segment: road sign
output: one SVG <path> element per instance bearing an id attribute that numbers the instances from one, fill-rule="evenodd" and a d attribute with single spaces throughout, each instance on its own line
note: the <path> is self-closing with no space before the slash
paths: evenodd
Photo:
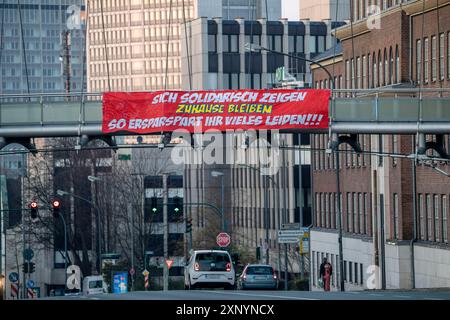
<path id="1" fill-rule="evenodd" d="M 15 283 L 19 281 L 19 274 L 15 272 L 11 272 L 9 275 L 9 278 L 10 282 Z"/>
<path id="2" fill-rule="evenodd" d="M 227 247 L 230 245 L 231 241 L 231 236 L 224 232 L 222 232 L 217 235 L 216 240 L 217 245 L 223 248 L 223 247 Z"/>
<path id="3" fill-rule="evenodd" d="M 30 280 L 27 281 L 27 287 L 29 288 L 33 288 L 35 285 L 34 281 L 30 279 Z"/>
<path id="4" fill-rule="evenodd" d="M 133 276 L 135 273 L 135 269 L 133 268 L 131 268 L 129 272 L 131 273 L 129 274 Z"/>
<path id="5" fill-rule="evenodd" d="M 168 269 L 170 269 L 174 262 L 175 261 L 171 259 L 167 259 L 166 261 L 165 259 L 166 266 L 167 264 Z"/>
<path id="6" fill-rule="evenodd" d="M 299 229 L 297 230 L 279 230 L 278 233 L 278 243 L 299 243 L 300 239 L 303 235 L 303 231 Z"/>
<path id="7" fill-rule="evenodd" d="M 34 257 L 34 253 L 32 249 L 28 248 L 24 250 L 23 253 L 24 260 L 30 261 Z"/>
<path id="8" fill-rule="evenodd" d="M 149 271 L 147 270 L 145 270 L 141 273 L 145 276 L 148 276 L 149 275 Z"/>
<path id="9" fill-rule="evenodd" d="M 310 236 L 309 231 L 306 231 L 303 236 L 300 240 L 300 254 L 309 254 L 309 252 Z"/>
<path id="10" fill-rule="evenodd" d="M 32 299 L 36 297 L 36 292 L 35 294 L 34 288 L 31 287 L 27 289 L 28 298 L 31 298 Z"/>
<path id="11" fill-rule="evenodd" d="M 301 224 L 299 223 L 286 223 L 281 225 L 281 230 L 300 230 L 301 228 Z"/>

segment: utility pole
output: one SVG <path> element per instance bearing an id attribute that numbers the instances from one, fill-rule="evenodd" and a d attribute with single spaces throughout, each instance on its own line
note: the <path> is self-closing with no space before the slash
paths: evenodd
<path id="1" fill-rule="evenodd" d="M 164 254 L 163 277 L 163 290 L 166 291 L 168 290 L 169 270 L 166 262 L 168 259 L 168 231 L 169 233 L 168 226 L 168 193 L 167 178 L 167 174 L 163 174 L 163 242 L 164 240 L 163 248 Z"/>
<path id="2" fill-rule="evenodd" d="M 338 224 L 339 232 L 338 236 L 339 254 L 339 258 L 340 280 L 340 291 L 345 292 L 344 273 L 343 247 L 343 243 L 342 239 L 343 235 L 342 216 L 341 192 L 340 187 L 340 158 L 339 147 L 338 145 L 335 151 L 336 171 L 337 196 L 338 200 L 337 210 L 338 218 Z"/>
<path id="3" fill-rule="evenodd" d="M 132 211 L 132 204 L 130 203 L 129 202 L 127 207 L 128 211 L 128 217 L 131 217 L 131 267 L 134 271 L 135 269 L 135 259 L 134 240 L 134 215 Z M 134 280 L 135 274 L 132 274 L 131 277 L 132 287 L 132 291 L 134 291 Z M 144 258 L 145 260 L 145 255 Z"/>
<path id="4" fill-rule="evenodd" d="M 304 202 L 303 195 L 302 174 L 302 161 L 301 138 L 301 134 L 298 134 L 299 155 L 299 209 L 299 219 L 300 225 L 303 229 L 304 226 L 303 221 L 303 212 Z M 304 279 L 305 271 L 305 263 L 303 250 L 300 256 L 301 267 L 300 269 L 301 275 L 301 279 Z"/>

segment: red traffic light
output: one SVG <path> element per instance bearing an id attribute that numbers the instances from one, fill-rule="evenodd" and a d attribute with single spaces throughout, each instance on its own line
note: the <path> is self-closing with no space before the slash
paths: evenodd
<path id="1" fill-rule="evenodd" d="M 51 204 L 52 204 L 53 209 L 58 209 L 60 208 L 60 204 L 61 204 L 59 200 L 53 200 Z"/>
<path id="2" fill-rule="evenodd" d="M 35 201 L 34 201 L 30 203 L 30 208 L 33 209 L 37 209 L 38 207 L 38 203 Z"/>

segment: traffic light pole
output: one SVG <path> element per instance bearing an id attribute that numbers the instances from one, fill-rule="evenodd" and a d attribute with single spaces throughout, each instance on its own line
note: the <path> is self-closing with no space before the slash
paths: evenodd
<path id="1" fill-rule="evenodd" d="M 163 229 L 164 227 L 163 233 L 163 237 L 164 245 L 163 243 L 164 256 L 165 262 L 164 260 L 163 277 L 163 290 L 166 291 L 168 290 L 168 284 L 169 270 L 166 262 L 168 259 L 168 232 L 169 234 L 168 226 L 168 207 L 167 209 L 168 201 L 168 194 L 167 179 L 167 175 L 163 173 Z"/>

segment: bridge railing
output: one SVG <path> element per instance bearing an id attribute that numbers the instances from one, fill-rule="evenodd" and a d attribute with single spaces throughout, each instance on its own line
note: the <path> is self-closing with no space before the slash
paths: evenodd
<path id="1" fill-rule="evenodd" d="M 13 94 L 8 94 L 0 95 L 0 126 L 42 125 L 61 124 L 79 124 L 100 123 L 102 119 L 102 93 L 75 93 L 68 94 L 60 93 L 51 94 L 53 93 Z"/>
<path id="2" fill-rule="evenodd" d="M 401 131 L 406 131 L 411 132 L 411 128 L 419 127 L 423 124 L 429 124 L 433 126 L 435 130 L 442 130 L 446 131 L 450 130 L 448 124 L 450 121 L 450 88 L 436 89 L 423 89 L 413 88 L 395 89 L 370 89 L 350 90 L 342 89 L 334 91 L 330 105 L 330 115 L 332 122 L 332 128 L 341 130 L 340 126 L 348 128 L 353 125 L 357 125 L 353 131 L 360 130 L 366 131 L 379 129 L 383 126 L 385 131 L 397 129 Z M 392 126 L 396 123 L 395 128 Z"/>

